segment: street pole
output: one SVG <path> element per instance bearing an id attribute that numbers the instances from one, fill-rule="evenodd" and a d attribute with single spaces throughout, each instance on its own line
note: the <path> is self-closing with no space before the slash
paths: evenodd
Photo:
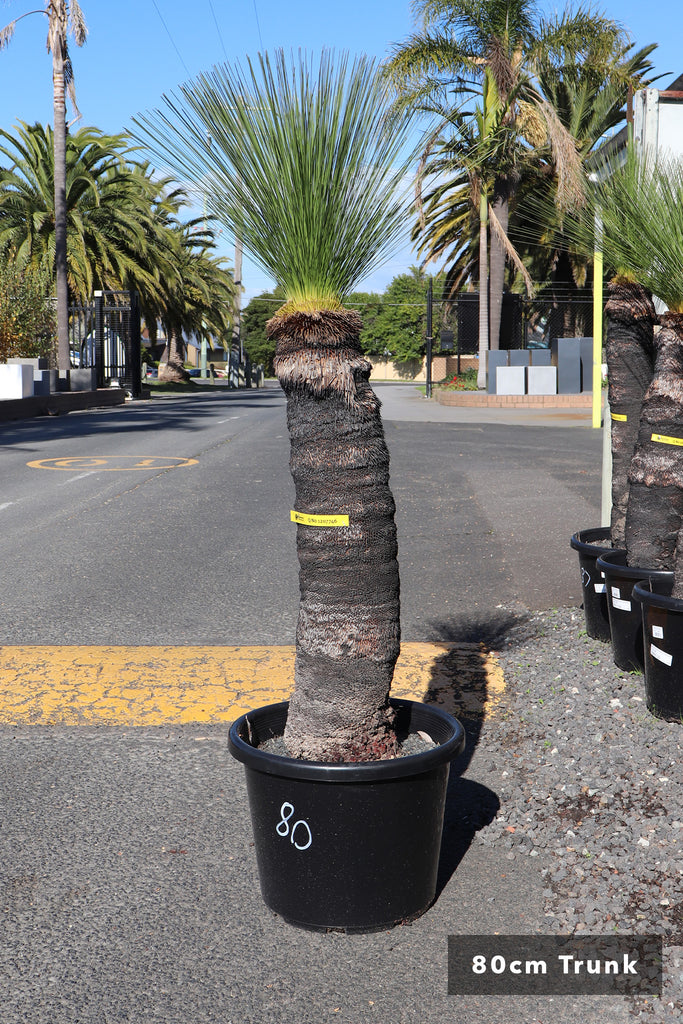
<path id="1" fill-rule="evenodd" d="M 430 274 L 428 282 L 427 311 L 426 332 L 426 397 L 431 399 L 432 385 L 432 340 L 433 292 L 433 280 Z"/>

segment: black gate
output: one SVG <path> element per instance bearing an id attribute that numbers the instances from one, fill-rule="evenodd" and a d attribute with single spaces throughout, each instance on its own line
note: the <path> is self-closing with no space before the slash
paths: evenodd
<path id="1" fill-rule="evenodd" d="M 95 293 L 92 302 L 86 306 L 69 306 L 70 354 L 72 368 L 96 368 L 97 387 L 105 387 L 116 381 L 135 398 L 141 395 L 141 353 L 139 300 L 136 292 L 101 291 Z"/>

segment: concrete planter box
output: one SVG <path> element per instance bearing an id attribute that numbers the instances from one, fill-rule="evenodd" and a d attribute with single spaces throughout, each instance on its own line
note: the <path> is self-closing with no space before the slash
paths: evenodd
<path id="1" fill-rule="evenodd" d="M 70 385 L 69 390 L 73 392 L 80 391 L 93 391 L 97 389 L 97 375 L 95 367 L 91 368 L 85 368 L 71 369 L 69 376 Z"/>
<path id="2" fill-rule="evenodd" d="M 11 363 L 7 364 L 0 364 L 0 400 L 9 400 L 26 398 L 33 396 L 33 366 L 21 363 Z"/>

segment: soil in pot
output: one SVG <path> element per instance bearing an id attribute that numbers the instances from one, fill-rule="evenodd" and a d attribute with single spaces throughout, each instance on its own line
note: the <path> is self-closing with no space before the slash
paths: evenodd
<path id="1" fill-rule="evenodd" d="M 642 624 L 640 606 L 632 597 L 633 588 L 637 582 L 650 579 L 673 580 L 673 573 L 669 571 L 644 567 L 635 567 L 627 565 L 627 554 L 625 549 L 615 549 L 599 557 L 596 564 L 598 570 L 604 574 L 606 585 L 613 657 L 615 664 L 624 671 L 644 672 L 644 653 Z"/>
<path id="2" fill-rule="evenodd" d="M 611 637 L 605 580 L 596 565 L 598 557 L 612 550 L 610 526 L 579 531 L 571 537 L 570 546 L 578 552 L 583 594 L 583 605 L 587 635 L 602 642 L 609 642 Z"/>
<path id="3" fill-rule="evenodd" d="M 439 708 L 410 701 L 391 701 L 396 712 L 399 735 L 424 731 L 436 744 L 419 753 L 384 761 L 331 763 L 303 761 L 269 753 L 258 744 L 284 732 L 288 705 L 284 703 L 261 708 L 237 720 L 230 729 L 229 744 L 232 755 L 244 763 L 261 889 L 265 904 L 291 924 L 315 930 L 374 931 L 413 919 L 426 911 L 434 900 L 450 761 L 462 752 L 465 732 L 458 722 Z"/>
<path id="4" fill-rule="evenodd" d="M 665 720 L 683 723 L 683 600 L 671 597 L 673 580 L 654 579 L 637 583 L 633 590 L 633 599 L 639 603 L 642 615 L 645 687 L 647 705 L 652 714 Z"/>

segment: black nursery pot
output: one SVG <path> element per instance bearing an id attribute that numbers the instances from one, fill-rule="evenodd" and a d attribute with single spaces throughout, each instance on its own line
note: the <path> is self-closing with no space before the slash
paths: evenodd
<path id="1" fill-rule="evenodd" d="M 605 578 L 614 662 L 621 670 L 644 672 L 644 654 L 642 624 L 640 606 L 632 597 L 634 585 L 639 581 L 658 580 L 669 580 L 673 578 L 673 572 L 658 569 L 627 566 L 627 553 L 625 549 L 615 549 L 597 558 L 597 570 L 603 573 Z"/>
<path id="2" fill-rule="evenodd" d="M 605 582 L 596 564 L 598 557 L 612 550 L 610 526 L 580 531 L 573 535 L 570 542 L 571 547 L 578 552 L 583 592 L 583 601 L 586 630 L 590 637 L 606 642 L 610 642 L 611 636 Z"/>
<path id="3" fill-rule="evenodd" d="M 450 761 L 463 751 L 466 738 L 459 722 L 440 709 L 408 700 L 392 700 L 399 734 L 425 731 L 438 745 L 422 752 L 386 761 L 330 764 L 286 758 L 257 748 L 259 743 L 284 733 L 288 702 L 266 706 L 241 717 L 230 727 L 228 747 L 235 758 L 244 763 L 262 895 L 267 906 L 291 924 L 315 930 L 336 929 L 359 932 L 378 930 L 421 915 L 434 900 Z"/>
<path id="4" fill-rule="evenodd" d="M 647 705 L 653 715 L 671 721 L 683 722 L 683 600 L 671 597 L 673 579 L 664 580 L 656 579 L 637 583 L 633 590 L 633 598 L 640 604 L 643 631 L 645 688 Z"/>

